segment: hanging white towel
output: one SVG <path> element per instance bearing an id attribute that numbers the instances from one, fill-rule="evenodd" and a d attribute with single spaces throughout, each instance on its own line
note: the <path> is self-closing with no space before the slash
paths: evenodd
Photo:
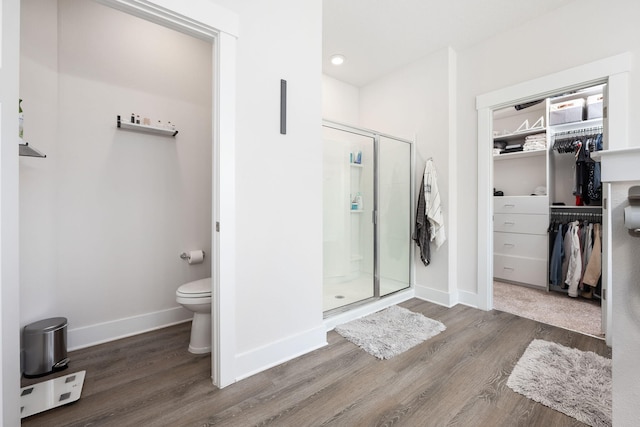
<path id="1" fill-rule="evenodd" d="M 429 158 L 426 163 L 423 180 L 424 180 L 425 209 L 425 213 L 428 219 L 430 228 L 430 237 L 431 241 L 435 241 L 436 248 L 438 248 L 446 241 L 444 222 L 440 196 L 437 184 L 437 176 L 435 167 L 431 158 Z"/>

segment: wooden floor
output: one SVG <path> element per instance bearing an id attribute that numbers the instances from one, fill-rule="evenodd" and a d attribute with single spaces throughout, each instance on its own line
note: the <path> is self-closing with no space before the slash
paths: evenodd
<path id="1" fill-rule="evenodd" d="M 87 371 L 82 397 L 75 403 L 24 419 L 25 426 L 308 426 L 581 426 L 580 422 L 517 394 L 505 385 L 509 374 L 531 340 L 539 338 L 611 357 L 611 351 L 601 340 L 497 311 L 486 312 L 460 305 L 449 309 L 413 298 L 400 305 L 445 323 L 446 331 L 389 360 L 381 361 L 366 353 L 334 332 L 328 334 L 328 346 L 220 390 L 211 385 L 209 356 L 190 355 L 187 351 L 190 323 L 184 324 L 70 353 L 71 367 L 59 375 L 64 375 L 81 370 Z M 23 386 L 37 381 L 23 379 Z"/>

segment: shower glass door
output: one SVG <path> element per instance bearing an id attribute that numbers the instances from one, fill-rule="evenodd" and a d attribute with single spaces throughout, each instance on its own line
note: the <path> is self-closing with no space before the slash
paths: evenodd
<path id="1" fill-rule="evenodd" d="M 373 210 L 375 189 L 374 184 L 374 138 L 357 132 L 323 126 L 324 151 L 323 172 L 323 267 L 324 287 L 323 311 L 333 310 L 360 301 L 374 297 L 375 271 Z"/>
<path id="2" fill-rule="evenodd" d="M 411 239 L 412 209 L 411 204 L 412 184 L 411 157 L 411 144 L 407 142 L 380 135 L 378 153 L 378 185 L 377 222 L 378 227 L 377 242 L 379 289 L 382 296 L 410 287 L 411 257 Z"/>

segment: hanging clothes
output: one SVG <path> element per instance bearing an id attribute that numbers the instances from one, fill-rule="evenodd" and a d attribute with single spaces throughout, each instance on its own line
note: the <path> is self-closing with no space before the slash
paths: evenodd
<path id="1" fill-rule="evenodd" d="M 574 184 L 573 193 L 576 197 L 576 206 L 589 205 L 601 201 L 602 196 L 600 163 L 591 158 L 591 153 L 595 151 L 599 151 L 603 149 L 603 144 L 602 127 L 576 131 L 560 132 L 554 135 L 553 149 L 559 153 L 571 153 L 575 154 L 576 160 L 574 168 Z"/>
<path id="2" fill-rule="evenodd" d="M 592 287 L 596 287 L 601 275 L 601 247 L 600 224 L 596 223 L 594 227 L 593 246 L 589 260 L 587 264 L 583 279 L 584 284 Z"/>
<path id="3" fill-rule="evenodd" d="M 549 231 L 549 282 L 553 290 L 567 289 L 569 296 L 574 297 L 581 296 L 587 298 L 599 297 L 599 293 L 601 274 L 601 213 L 591 212 L 573 213 L 556 211 L 551 213 Z"/>
<path id="4" fill-rule="evenodd" d="M 420 250 L 420 256 L 423 263 L 426 266 L 430 264 L 430 243 L 435 241 L 436 249 L 440 247 L 446 239 L 444 225 L 444 220 L 442 212 L 440 195 L 437 184 L 437 174 L 431 158 L 428 158 L 421 183 L 417 201 L 415 230 L 412 238 L 416 243 Z"/>
<path id="5" fill-rule="evenodd" d="M 565 257 L 564 248 L 563 235 L 562 231 L 563 225 L 559 224 L 557 233 L 554 241 L 553 250 L 551 257 L 550 268 L 550 281 L 553 285 L 558 286 L 562 286 L 563 270 L 562 268 L 563 260 Z"/>
<path id="6" fill-rule="evenodd" d="M 582 274 L 582 261 L 579 231 L 579 221 L 575 221 L 570 224 L 570 232 L 571 246 L 568 258 L 569 258 L 568 263 L 567 277 L 565 283 L 568 287 L 568 295 L 571 297 L 578 297 L 578 287 Z"/>
<path id="7" fill-rule="evenodd" d="M 412 238 L 416 243 L 420 250 L 420 256 L 423 263 L 426 266 L 430 264 L 430 228 L 428 219 L 426 213 L 426 201 L 424 191 L 424 181 L 422 179 L 420 187 L 417 204 L 416 219 L 415 229 Z"/>
<path id="8" fill-rule="evenodd" d="M 442 210 L 440 195 L 437 183 L 437 173 L 433 161 L 430 157 L 426 163 L 423 179 L 425 203 L 425 210 L 427 218 L 429 222 L 430 232 L 430 241 L 435 241 L 436 250 L 446 241 L 444 222 L 444 218 Z"/>

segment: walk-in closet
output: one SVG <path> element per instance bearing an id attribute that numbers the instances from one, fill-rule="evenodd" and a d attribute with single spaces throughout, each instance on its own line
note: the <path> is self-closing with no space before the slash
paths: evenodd
<path id="1" fill-rule="evenodd" d="M 541 321 L 553 324 L 557 309 L 547 310 L 545 297 L 571 299 L 571 310 L 576 310 L 575 323 L 570 320 L 561 326 L 593 335 L 601 335 L 603 330 L 600 306 L 603 291 L 602 276 L 602 207 L 604 197 L 600 177 L 600 163 L 592 153 L 602 150 L 605 145 L 604 121 L 606 84 L 600 84 L 493 111 L 493 172 L 494 198 L 493 237 L 494 281 L 499 283 L 503 291 L 494 292 L 495 307 L 507 311 L 526 311 Z M 584 331 L 580 325 L 585 323 L 583 310 L 589 313 L 586 318 L 596 323 Z M 540 300 L 523 294 L 532 290 L 538 290 Z M 547 322 L 543 316 L 550 316 Z"/>

